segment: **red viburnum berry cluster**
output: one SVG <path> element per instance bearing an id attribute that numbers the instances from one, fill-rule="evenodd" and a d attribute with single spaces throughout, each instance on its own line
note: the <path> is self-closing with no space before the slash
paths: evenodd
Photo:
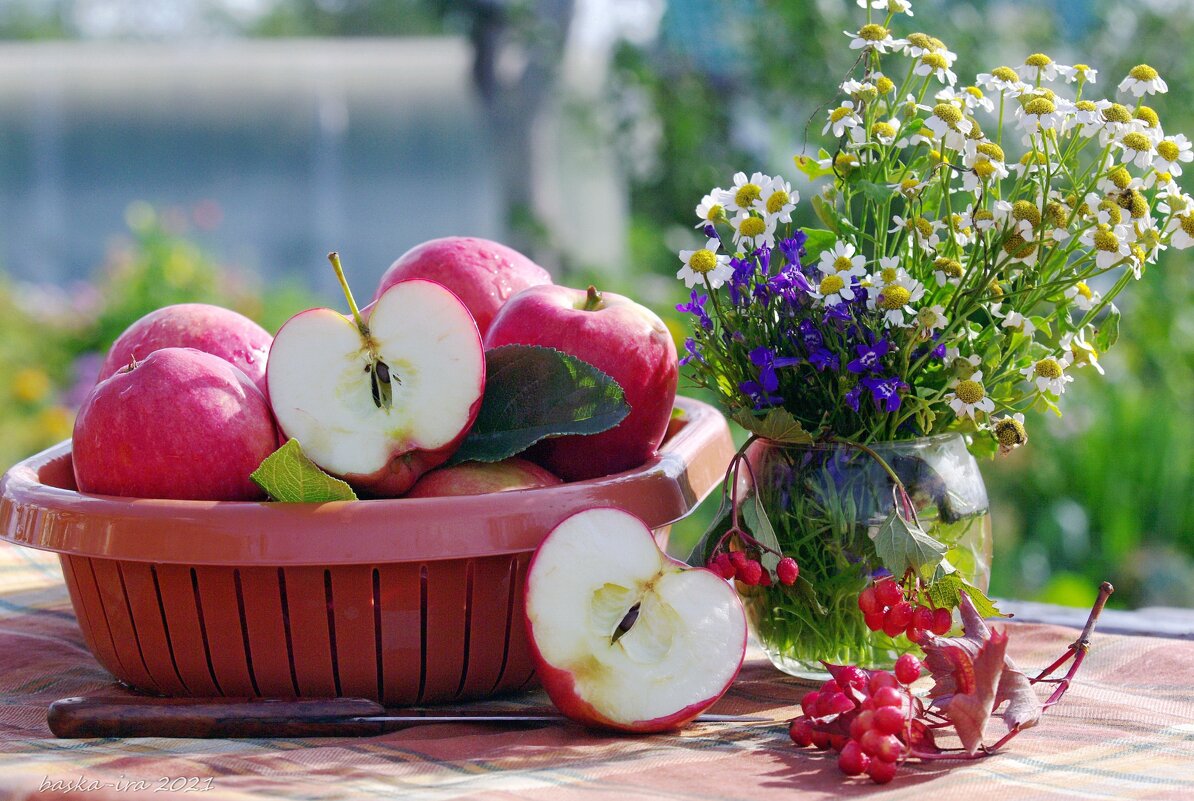
<path id="1" fill-rule="evenodd" d="M 708 559 L 706 566 L 727 580 L 735 579 L 749 586 L 770 586 L 774 583 L 770 572 L 764 568 L 760 559 L 754 558 L 743 551 L 719 551 Z M 790 586 L 798 579 L 799 567 L 792 557 L 781 557 L 775 568 L 775 580 L 782 584 Z"/>
<path id="2" fill-rule="evenodd" d="M 931 608 L 922 604 L 914 604 L 915 594 L 906 594 L 903 588 L 890 577 L 879 581 L 861 592 L 858 599 L 859 608 L 863 612 L 865 624 L 871 631 L 882 631 L 888 636 L 894 638 L 904 633 L 910 641 L 920 643 L 926 631 L 942 637 L 952 628 L 952 612 L 945 608 Z"/>
<path id="3" fill-rule="evenodd" d="M 921 676 L 921 662 L 912 654 L 903 654 L 896 662 L 894 672 L 865 670 L 852 666 L 829 666 L 834 678 L 824 683 L 820 690 L 809 691 L 800 701 L 804 716 L 792 720 L 789 732 L 796 745 L 839 751 L 838 765 L 844 774 L 854 776 L 866 774 L 878 784 L 890 782 L 895 776 L 898 763 L 910 753 L 913 744 L 933 737 L 928 727 L 919 717 L 923 712 L 922 703 L 907 688 Z M 825 726 L 840 721 L 841 726 Z"/>

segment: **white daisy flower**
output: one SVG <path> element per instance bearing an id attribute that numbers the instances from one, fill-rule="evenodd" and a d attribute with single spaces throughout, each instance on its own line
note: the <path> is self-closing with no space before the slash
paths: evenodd
<path id="1" fill-rule="evenodd" d="M 1155 152 L 1153 140 L 1145 134 L 1138 131 L 1133 131 L 1124 135 L 1116 144 L 1121 148 L 1120 159 L 1123 164 L 1132 164 L 1143 170 L 1148 169 L 1152 164 Z"/>
<path id="2" fill-rule="evenodd" d="M 843 101 L 840 106 L 829 111 L 827 117 L 827 121 L 822 131 L 823 135 L 831 132 L 834 137 L 839 138 L 846 134 L 848 130 L 862 125 L 862 120 L 855 110 L 854 105 L 849 101 Z"/>
<path id="3" fill-rule="evenodd" d="M 1025 83 L 1036 84 L 1038 80 L 1042 82 L 1050 82 L 1056 79 L 1060 67 L 1047 55 L 1040 53 L 1029 55 L 1022 66 L 1015 69 L 1018 75 Z"/>
<path id="4" fill-rule="evenodd" d="M 903 13 L 909 16 L 915 16 L 911 10 L 911 5 L 910 0 L 869 0 L 869 8 L 877 10 L 885 10 L 892 14 L 897 13 Z M 856 0 L 859 7 L 864 9 L 868 7 L 868 0 Z"/>
<path id="5" fill-rule="evenodd" d="M 731 221 L 734 231 L 733 239 L 736 246 L 751 249 L 762 247 L 774 248 L 775 242 L 776 223 L 775 218 L 744 211 L 740 211 Z"/>
<path id="6" fill-rule="evenodd" d="M 1087 366 L 1093 366 L 1100 375 L 1105 375 L 1105 371 L 1099 362 L 1099 353 L 1086 339 L 1083 331 L 1068 333 L 1062 336 L 1059 345 L 1063 352 L 1068 352 L 1072 364 L 1077 369 Z"/>
<path id="7" fill-rule="evenodd" d="M 1009 94 L 1014 96 L 1020 94 L 1028 88 L 1012 68 L 1005 66 L 995 68 L 991 73 L 982 73 L 977 76 L 976 83 L 983 89 L 990 93 Z"/>
<path id="8" fill-rule="evenodd" d="M 1091 137 L 1101 132 L 1106 121 L 1104 113 L 1112 105 L 1110 101 L 1104 100 L 1095 101 L 1083 99 L 1074 103 L 1070 119 L 1079 126 L 1079 133 L 1084 137 Z"/>
<path id="9" fill-rule="evenodd" d="M 695 212 L 700 221 L 694 226 L 699 229 L 725 219 L 725 208 L 721 200 L 726 190 L 715 188 L 712 192 L 704 196 L 696 208 Z"/>
<path id="10" fill-rule="evenodd" d="M 1141 64 L 1132 68 L 1129 73 L 1118 86 L 1119 93 L 1129 93 L 1138 98 L 1148 94 L 1167 93 L 1167 85 L 1156 70 L 1147 64 Z"/>
<path id="11" fill-rule="evenodd" d="M 945 45 L 941 40 L 924 33 L 917 32 L 911 34 L 903 40 L 902 51 L 904 55 L 914 59 L 919 58 L 927 53 L 945 50 Z"/>
<path id="12" fill-rule="evenodd" d="M 834 306 L 846 301 L 853 300 L 855 296 L 854 289 L 849 278 L 836 274 L 825 275 L 811 293 L 813 297 L 823 302 L 827 306 Z"/>
<path id="13" fill-rule="evenodd" d="M 880 257 L 878 261 L 878 269 L 867 277 L 867 283 L 871 286 L 881 289 L 891 284 L 909 284 L 913 280 L 907 271 L 901 266 L 899 257 Z"/>
<path id="14" fill-rule="evenodd" d="M 1064 393 L 1066 384 L 1073 381 L 1073 377 L 1066 374 L 1065 369 L 1071 364 L 1066 356 L 1059 359 L 1052 357 L 1045 357 L 1019 371 L 1025 376 L 1025 380 L 1035 384 L 1038 391 L 1051 393 L 1058 396 Z"/>
<path id="15" fill-rule="evenodd" d="M 1171 232 L 1170 245 L 1179 250 L 1184 250 L 1194 246 L 1194 212 L 1189 212 L 1173 217 L 1167 228 Z"/>
<path id="16" fill-rule="evenodd" d="M 1010 416 L 1006 415 L 993 421 L 990 427 L 999 444 L 999 453 L 1004 456 L 1026 443 L 1028 439 L 1024 423 L 1024 414 L 1017 412 Z"/>
<path id="17" fill-rule="evenodd" d="M 789 182 L 776 175 L 767 186 L 763 187 L 763 193 L 756 207 L 761 212 L 767 216 L 785 223 L 791 223 L 791 213 L 799 202 L 799 193 L 793 190 Z"/>
<path id="18" fill-rule="evenodd" d="M 1098 71 L 1085 64 L 1076 64 L 1072 66 L 1055 65 L 1057 72 L 1065 78 L 1066 83 L 1082 82 L 1088 84 L 1096 84 Z"/>
<path id="19" fill-rule="evenodd" d="M 679 258 L 685 265 L 677 272 L 677 278 L 684 280 L 687 287 L 691 288 L 708 280 L 709 284 L 713 289 L 717 289 L 733 276 L 733 269 L 729 265 L 729 256 L 718 253 L 721 244 L 719 240 L 710 237 L 703 248 L 695 250 L 683 250 L 679 252 Z"/>
<path id="20" fill-rule="evenodd" d="M 1077 309 L 1085 311 L 1090 309 L 1101 300 L 1101 294 L 1094 290 L 1085 282 L 1080 282 L 1066 289 L 1064 293 L 1065 297 L 1070 300 Z"/>
<path id="21" fill-rule="evenodd" d="M 889 146 L 893 144 L 900 129 L 900 120 L 894 117 L 888 120 L 879 120 L 873 123 L 870 130 L 871 137 L 876 141 L 885 146 Z M 861 132 L 861 127 L 854 129 L 857 132 Z"/>
<path id="22" fill-rule="evenodd" d="M 941 140 L 944 147 L 958 151 L 963 150 L 967 141 L 967 136 L 973 129 L 973 124 L 965 118 L 963 111 L 957 106 L 951 103 L 942 102 L 933 107 L 931 115 L 926 118 L 924 126 L 933 133 L 934 138 Z"/>
<path id="23" fill-rule="evenodd" d="M 944 314 L 944 307 L 938 303 L 934 305 L 923 307 L 917 311 L 915 320 L 918 326 L 922 331 L 922 336 L 928 338 L 937 330 L 945 327 L 949 323 Z"/>
<path id="24" fill-rule="evenodd" d="M 969 378 L 977 372 L 981 363 L 981 359 L 978 354 L 972 354 L 968 356 L 961 356 L 960 349 L 955 346 L 947 346 L 944 364 L 959 378 Z M 969 338 L 973 339 L 969 331 L 965 331 Z"/>
<path id="25" fill-rule="evenodd" d="M 939 50 L 926 53 L 919 58 L 914 69 L 914 74 L 921 77 L 933 75 L 938 81 L 952 86 L 956 84 L 957 78 L 955 74 L 950 68 L 953 60 L 947 56 L 954 56 L 948 51 Z"/>
<path id="26" fill-rule="evenodd" d="M 924 296 L 924 286 L 910 277 L 901 281 L 885 284 L 878 293 L 870 293 L 867 302 L 868 309 L 880 311 L 885 325 L 889 327 L 906 327 L 908 323 L 906 317 L 916 317 L 916 310 L 910 305 Z"/>
<path id="27" fill-rule="evenodd" d="M 1171 138 L 1164 139 L 1157 143 L 1155 148 L 1156 154 L 1153 164 L 1156 169 L 1174 176 L 1182 176 L 1183 169 L 1180 164 L 1194 160 L 1194 154 L 1190 140 L 1183 134 L 1179 134 Z"/>
<path id="28" fill-rule="evenodd" d="M 880 53 L 888 53 L 902 46 L 904 41 L 894 39 L 889 29 L 877 23 L 870 23 L 863 26 L 855 33 L 848 31 L 843 32 L 847 36 L 853 37 L 850 44 L 850 48 L 855 50 L 867 48 Z"/>
<path id="29" fill-rule="evenodd" d="M 1037 96 L 1015 109 L 1015 115 L 1018 123 L 1025 132 L 1025 145 L 1031 145 L 1031 136 L 1043 130 L 1059 131 L 1063 126 L 1064 118 L 1063 111 L 1059 109 L 1058 103 L 1062 102 L 1060 98 L 1051 99 L 1044 96 Z"/>
<path id="30" fill-rule="evenodd" d="M 971 111 L 982 110 L 988 113 L 994 113 L 994 104 L 992 100 L 986 97 L 980 88 L 972 85 L 963 88 L 959 95 L 963 103 L 964 107 Z"/>
<path id="31" fill-rule="evenodd" d="M 893 215 L 893 226 L 888 233 L 894 233 L 902 229 L 909 232 L 909 241 L 916 241 L 922 248 L 935 249 L 940 245 L 940 237 L 936 231 L 942 227 L 941 221 L 930 221 L 922 216 L 904 218 L 899 215 Z"/>
<path id="32" fill-rule="evenodd" d="M 719 198 L 727 213 L 750 210 L 756 207 L 762 197 L 763 191 L 772 181 L 771 177 L 759 172 L 754 173 L 748 177 L 744 172 L 738 172 L 733 176 L 734 184 L 730 189 L 721 191 Z"/>
<path id="33" fill-rule="evenodd" d="M 865 257 L 857 253 L 853 244 L 839 240 L 830 248 L 821 253 L 818 268 L 824 275 L 838 275 L 848 283 L 854 278 L 858 278 L 865 275 Z"/>
<path id="34" fill-rule="evenodd" d="M 952 285 L 959 286 L 965 273 L 963 265 L 957 260 L 946 257 L 940 257 L 934 260 L 934 279 L 939 286 Z"/>
<path id="35" fill-rule="evenodd" d="M 979 370 L 965 378 L 957 378 L 948 386 L 954 391 L 947 393 L 944 397 L 951 408 L 959 418 L 968 417 L 974 421 L 976 412 L 981 412 L 989 414 L 994 410 L 994 403 L 987 395 L 982 382 L 983 378 L 983 371 Z"/>
<path id="36" fill-rule="evenodd" d="M 1097 251 L 1096 264 L 1100 270 L 1108 269 L 1131 255 L 1122 230 L 1103 223 L 1098 224 L 1086 230 L 1079 239 L 1082 244 L 1092 247 Z"/>
<path id="37" fill-rule="evenodd" d="M 1028 337 L 1032 337 L 1037 330 L 1035 325 L 1026 317 L 1020 312 L 1012 311 L 1005 313 L 1000 309 L 992 309 L 992 315 L 1002 320 L 1000 326 L 1004 328 L 1008 328 L 1021 333 Z"/>

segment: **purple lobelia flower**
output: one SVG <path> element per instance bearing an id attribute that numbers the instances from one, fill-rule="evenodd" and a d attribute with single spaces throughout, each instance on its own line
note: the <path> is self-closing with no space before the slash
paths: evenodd
<path id="1" fill-rule="evenodd" d="M 892 345 L 885 339 L 881 338 L 875 344 L 860 344 L 855 346 L 857 357 L 846 365 L 849 371 L 857 374 L 868 373 L 876 373 L 881 371 L 882 366 L 881 362 L 883 357 L 890 351 Z"/>
<path id="2" fill-rule="evenodd" d="M 808 358 L 810 364 L 819 370 L 823 371 L 828 370 L 837 371 L 840 367 L 840 363 L 838 355 L 826 348 L 819 346 L 810 350 Z"/>
<path id="3" fill-rule="evenodd" d="M 740 389 L 749 396 L 757 409 L 782 403 L 782 398 L 775 394 L 780 386 L 776 368 L 788 367 L 800 363 L 800 358 L 777 356 L 771 348 L 759 347 L 751 351 L 749 355 L 752 363 L 759 368 L 759 380 L 748 380 L 740 384 Z"/>
<path id="4" fill-rule="evenodd" d="M 907 384 L 897 376 L 887 377 L 869 376 L 861 379 L 861 385 L 865 386 L 871 393 L 878 409 L 889 413 L 899 410 L 902 400 L 900 391 L 909 389 Z"/>
<path id="5" fill-rule="evenodd" d="M 805 254 L 804 245 L 807 239 L 807 234 L 802 230 L 798 229 L 794 233 L 792 237 L 780 241 L 778 247 L 787 260 L 788 264 L 798 269 L 802 269 L 802 264 L 801 260 Z"/>
<path id="6" fill-rule="evenodd" d="M 675 307 L 677 311 L 684 312 L 694 315 L 698 320 L 701 327 L 706 330 L 711 330 L 713 327 L 713 322 L 704 307 L 708 300 L 708 295 L 699 294 L 697 290 L 693 289 L 691 293 L 691 298 L 689 303 L 679 304 Z"/>
<path id="7" fill-rule="evenodd" d="M 686 365 L 695 360 L 705 365 L 708 364 L 701 352 L 699 344 L 692 338 L 687 338 L 684 343 L 687 354 L 678 361 L 681 366 Z"/>
<path id="8" fill-rule="evenodd" d="M 859 412 L 860 402 L 860 398 L 864 388 L 860 383 L 846 393 L 844 400 L 848 407 L 855 412 Z"/>

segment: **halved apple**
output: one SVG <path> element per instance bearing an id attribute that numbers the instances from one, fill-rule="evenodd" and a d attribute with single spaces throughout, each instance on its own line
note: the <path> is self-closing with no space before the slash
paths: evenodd
<path id="1" fill-rule="evenodd" d="M 485 358 L 477 327 L 466 307 L 448 290 L 430 281 L 412 280 L 392 285 L 361 313 L 349 295 L 352 317 L 324 307 L 301 312 L 285 323 L 274 338 L 267 365 L 267 383 L 273 411 L 285 436 L 299 440 L 305 453 L 319 466 L 370 495 L 395 496 L 407 491 L 422 474 L 446 461 L 469 430 L 479 409 L 484 388 Z"/>
<path id="2" fill-rule="evenodd" d="M 565 716 L 588 726 L 645 734 L 679 728 L 712 706 L 727 690 L 739 672 L 745 654 L 747 630 L 744 611 L 737 594 L 724 579 L 703 568 L 692 568 L 663 554 L 646 524 L 620 509 L 600 508 L 576 513 L 557 526 L 540 545 L 529 568 L 526 593 L 526 614 L 533 661 L 551 700 Z"/>

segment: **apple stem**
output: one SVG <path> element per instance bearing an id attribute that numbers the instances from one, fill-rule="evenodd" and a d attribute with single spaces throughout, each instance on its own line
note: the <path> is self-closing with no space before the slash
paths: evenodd
<path id="1" fill-rule="evenodd" d="M 328 254 L 328 259 L 332 265 L 343 292 L 346 298 L 356 324 L 363 335 L 368 336 L 369 332 L 360 315 L 359 309 L 356 303 L 348 283 L 339 257 L 338 252 L 333 251 Z"/>
<path id="2" fill-rule="evenodd" d="M 581 310 L 590 311 L 599 310 L 602 306 L 603 299 L 601 294 L 594 285 L 590 285 L 587 290 L 586 300 Z"/>

